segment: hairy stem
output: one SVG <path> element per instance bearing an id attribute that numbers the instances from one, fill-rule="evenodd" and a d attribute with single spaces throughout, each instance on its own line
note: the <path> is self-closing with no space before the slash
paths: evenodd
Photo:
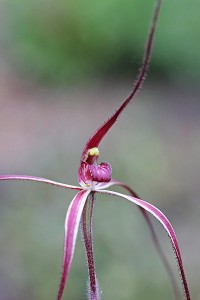
<path id="1" fill-rule="evenodd" d="M 88 197 L 88 198 L 84 207 L 82 215 L 81 224 L 80 228 L 81 228 L 82 237 L 86 253 L 86 257 L 88 266 L 88 273 L 89 277 L 88 290 L 88 296 L 89 300 L 100 300 L 100 298 L 98 286 L 98 282 L 96 277 L 93 250 L 93 213 L 95 198 L 95 194 L 93 191 Z"/>

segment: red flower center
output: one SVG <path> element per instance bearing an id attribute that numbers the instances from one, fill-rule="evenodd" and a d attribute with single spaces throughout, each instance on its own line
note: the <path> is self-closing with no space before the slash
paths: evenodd
<path id="1" fill-rule="evenodd" d="M 96 147 L 89 149 L 84 160 L 82 161 L 81 162 L 78 172 L 78 180 L 80 185 L 85 186 L 89 186 L 96 183 L 107 182 L 111 181 L 111 176 L 112 170 L 110 164 L 106 162 L 103 162 L 99 164 L 97 164 L 97 160 L 99 155 L 99 149 Z"/>

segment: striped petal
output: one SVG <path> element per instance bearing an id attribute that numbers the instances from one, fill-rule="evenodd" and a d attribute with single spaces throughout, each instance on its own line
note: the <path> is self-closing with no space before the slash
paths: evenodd
<path id="1" fill-rule="evenodd" d="M 82 214 L 85 203 L 90 192 L 90 190 L 83 190 L 76 195 L 72 201 L 68 209 L 65 222 L 65 231 L 64 252 L 62 270 L 62 272 L 59 289 L 57 297 L 57 300 L 61 300 L 63 295 L 64 289 L 68 276 L 73 257 L 74 253 L 75 245 L 77 237 L 78 230 Z"/>
<path id="2" fill-rule="evenodd" d="M 181 255 L 176 235 L 172 226 L 169 221 L 163 213 L 158 209 L 154 206 L 149 203 L 137 198 L 130 196 L 129 196 L 116 192 L 104 190 L 98 190 L 98 193 L 109 194 L 114 196 L 118 196 L 126 199 L 144 209 L 148 212 L 152 214 L 161 224 L 164 228 L 168 234 L 172 244 L 176 257 L 180 271 L 180 276 L 182 281 L 186 299 L 191 300 L 190 294 L 185 274 Z"/>
<path id="3" fill-rule="evenodd" d="M 89 277 L 88 284 L 87 295 L 89 300 L 101 300 L 99 286 L 95 270 L 94 254 L 93 247 L 93 216 L 95 200 L 95 192 L 91 192 L 89 196 L 88 197 L 83 210 L 80 229 L 81 229 L 81 233 L 83 242 L 85 249 L 88 268 L 88 273 Z"/>
<path id="4" fill-rule="evenodd" d="M 180 299 L 180 293 L 175 279 L 174 274 L 165 254 L 161 246 L 157 235 L 154 229 L 153 225 L 149 216 L 147 212 L 144 208 L 140 207 L 139 208 L 139 209 L 144 218 L 151 233 L 152 239 L 153 242 L 163 264 L 171 282 L 173 288 L 175 299 Z M 134 191 L 134 190 L 127 185 L 123 183 L 113 179 L 111 181 L 106 184 L 102 185 L 101 188 L 107 188 L 111 186 L 116 185 L 126 189 L 131 195 L 132 196 L 136 198 L 140 198 L 138 196 Z"/>

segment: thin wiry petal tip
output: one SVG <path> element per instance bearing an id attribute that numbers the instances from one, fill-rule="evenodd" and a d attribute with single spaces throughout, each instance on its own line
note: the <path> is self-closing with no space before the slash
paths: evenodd
<path id="1" fill-rule="evenodd" d="M 186 299 L 191 300 L 190 294 L 187 281 L 186 278 L 184 269 L 180 250 L 175 232 L 171 224 L 165 215 L 158 209 L 154 206 L 149 203 L 137 198 L 123 194 L 116 192 L 105 190 L 98 190 L 99 193 L 109 194 L 114 196 L 118 196 L 119 197 L 124 198 L 144 209 L 151 214 L 159 221 L 166 231 L 167 232 L 172 244 L 176 257 L 180 271 L 180 276 L 182 281 Z"/>
<path id="2" fill-rule="evenodd" d="M 120 115 L 131 101 L 132 100 L 134 99 L 138 91 L 140 90 L 145 79 L 149 64 L 151 56 L 152 49 L 154 36 L 159 13 L 162 0 L 157 0 L 157 1 L 153 14 L 152 22 L 149 33 L 147 39 L 144 55 L 141 68 L 140 68 L 138 76 L 136 80 L 133 85 L 132 91 L 130 93 L 120 106 L 111 116 L 108 120 L 104 122 L 88 140 L 83 151 L 82 155 L 81 160 L 84 160 L 84 158 L 89 148 L 98 147 L 99 144 L 106 134 L 115 123 Z"/>

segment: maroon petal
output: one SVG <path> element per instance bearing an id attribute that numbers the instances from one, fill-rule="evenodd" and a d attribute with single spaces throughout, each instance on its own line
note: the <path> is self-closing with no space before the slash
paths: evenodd
<path id="1" fill-rule="evenodd" d="M 20 175 L 11 174 L 7 175 L 0 175 L 0 181 L 3 180 L 25 180 L 37 182 L 44 183 L 56 186 L 58 187 L 67 188 L 74 190 L 82 190 L 82 188 L 80 187 L 70 185 L 54 181 L 45 178 L 35 177 L 36 176 Z"/>
<path id="2" fill-rule="evenodd" d="M 78 230 L 80 222 L 83 209 L 88 196 L 90 192 L 90 190 L 83 190 L 76 195 L 72 201 L 68 209 L 65 222 L 65 231 L 64 252 L 63 261 L 62 272 L 59 289 L 58 293 L 57 300 L 61 300 L 64 290 L 65 285 L 69 272 L 73 257 L 74 253 L 75 245 L 77 237 Z"/>
<path id="3" fill-rule="evenodd" d="M 98 190 L 99 193 L 108 194 L 121 197 L 126 199 L 144 209 L 148 212 L 152 214 L 162 225 L 168 234 L 172 244 L 176 257 L 180 271 L 180 276 L 182 281 L 185 294 L 187 300 L 191 300 L 188 286 L 184 270 L 183 265 L 182 259 L 179 247 L 177 238 L 173 228 L 169 221 L 163 213 L 158 209 L 154 206 L 149 203 L 137 198 L 130 196 L 129 196 L 116 192 L 104 190 Z"/>
<path id="4" fill-rule="evenodd" d="M 140 210 L 148 226 L 151 233 L 152 239 L 159 256 L 160 256 L 161 261 L 162 261 L 171 282 L 173 288 L 174 294 L 176 299 L 180 299 L 179 294 L 179 289 L 176 282 L 172 269 L 163 251 L 156 233 L 154 229 L 153 225 L 149 216 L 145 209 L 141 207 L 139 207 Z M 113 179 L 108 183 L 101 186 L 103 187 L 100 188 L 108 188 L 109 186 L 116 185 L 125 188 L 133 197 L 138 198 L 139 198 L 137 194 L 134 191 L 134 190 L 127 185 L 123 183 Z"/>
<path id="5" fill-rule="evenodd" d="M 137 78 L 133 86 L 133 88 L 131 92 L 121 105 L 111 117 L 104 123 L 103 123 L 87 142 L 82 154 L 81 160 L 85 160 L 84 159 L 87 154 L 88 150 L 94 147 L 98 147 L 99 144 L 105 135 L 113 125 L 116 121 L 118 117 L 121 113 L 135 96 L 141 87 L 144 81 L 148 67 L 151 55 L 151 53 L 153 42 L 154 34 L 159 12 L 161 3 L 161 0 L 158 0 L 154 12 L 153 16 L 152 23 L 148 37 L 145 50 L 142 66 L 140 70 Z"/>

